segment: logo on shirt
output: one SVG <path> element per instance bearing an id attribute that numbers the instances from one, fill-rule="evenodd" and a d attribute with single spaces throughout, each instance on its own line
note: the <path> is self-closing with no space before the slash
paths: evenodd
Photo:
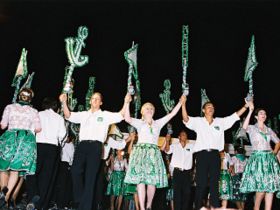
<path id="1" fill-rule="evenodd" d="M 215 126 L 213 127 L 217 130 L 220 130 L 220 127 L 219 126 Z"/>
<path id="2" fill-rule="evenodd" d="M 97 120 L 97 122 L 103 122 L 103 117 L 98 117 Z"/>

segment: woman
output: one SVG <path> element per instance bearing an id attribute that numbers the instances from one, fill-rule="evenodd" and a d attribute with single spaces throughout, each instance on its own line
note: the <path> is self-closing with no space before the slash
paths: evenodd
<path id="1" fill-rule="evenodd" d="M 265 121 L 267 117 L 265 109 L 257 109 L 254 116 L 257 121 L 255 125 L 249 125 L 249 121 L 254 109 L 254 105 L 252 101 L 249 104 L 249 112 L 244 122 L 243 127 L 249 135 L 252 146 L 253 151 L 248 161 L 243 174 L 240 189 L 242 193 L 256 192 L 255 204 L 254 205 L 254 210 L 259 210 L 263 198 L 265 198 L 265 210 L 270 210 L 272 207 L 273 197 L 273 193 L 280 190 L 280 165 L 275 156 L 280 148 L 280 144 L 279 139 L 274 132 L 270 128 L 265 125 Z M 274 150 L 272 151 L 270 144 L 271 139 L 276 144 Z"/>
<path id="2" fill-rule="evenodd" d="M 111 204 L 110 207 L 111 210 L 114 210 L 115 204 L 115 197 L 119 197 L 117 199 L 117 210 L 120 210 L 121 208 L 122 201 L 124 192 L 124 180 L 125 174 L 127 167 L 127 161 L 124 157 L 123 159 L 124 151 L 122 150 L 117 150 L 117 154 L 116 157 L 111 156 L 111 161 L 110 165 L 112 172 L 109 183 L 107 188 L 107 192 L 106 194 L 111 196 L 110 201 Z"/>
<path id="3" fill-rule="evenodd" d="M 182 105 L 182 101 L 186 100 L 186 96 L 182 96 L 180 100 L 173 110 L 169 114 L 162 118 L 157 120 L 153 120 L 153 116 L 155 111 L 155 107 L 150 103 L 145 103 L 141 109 L 142 119 L 136 119 L 130 117 L 129 106 L 126 107 L 125 117 L 125 121 L 137 129 L 138 136 L 138 140 L 137 144 L 133 149 L 132 153 L 130 157 L 128 170 L 125 179 L 125 183 L 132 184 L 137 184 L 137 188 L 140 206 L 140 210 L 150 210 L 152 206 L 153 199 L 156 188 L 162 188 L 168 186 L 167 176 L 165 166 L 162 158 L 161 153 L 157 145 L 160 132 L 161 128 L 178 112 Z M 145 208 L 146 186 L 147 184 L 147 203 Z"/>
<path id="4" fill-rule="evenodd" d="M 230 200 L 232 196 L 232 181 L 231 177 L 232 167 L 233 163 L 232 163 L 230 155 L 223 150 L 223 151 L 220 152 L 221 164 L 221 168 L 219 184 L 219 188 L 220 198 L 222 201 L 222 208 L 226 208 L 227 206 L 228 200 Z"/>
<path id="5" fill-rule="evenodd" d="M 245 152 L 245 150 L 241 146 L 237 148 L 235 148 L 235 153 L 236 153 L 232 158 L 231 157 L 234 168 L 234 172 L 232 177 L 233 185 L 233 193 L 232 198 L 231 200 L 235 202 L 239 210 L 244 210 L 245 206 L 246 196 L 246 194 L 240 192 L 240 186 L 242 175 L 244 171 L 246 164 L 247 160 L 244 154 Z"/>
<path id="6" fill-rule="evenodd" d="M 4 206 L 9 201 L 11 193 L 12 193 L 17 183 L 20 176 L 34 174 L 36 169 L 36 142 L 34 134 L 41 131 L 40 119 L 37 110 L 31 107 L 31 101 L 34 95 L 33 91 L 28 88 L 23 88 L 19 94 L 19 99 L 17 103 L 11 104 L 6 107 L 3 114 L 1 124 L 1 129 L 4 129 L 8 127 L 8 129 L 0 138 L 0 177 L 1 181 L 0 204 L 0 208 Z"/>

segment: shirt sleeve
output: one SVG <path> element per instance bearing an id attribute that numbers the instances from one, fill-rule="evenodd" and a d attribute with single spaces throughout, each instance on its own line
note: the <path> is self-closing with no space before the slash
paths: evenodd
<path id="1" fill-rule="evenodd" d="M 84 112 L 71 112 L 70 116 L 67 120 L 73 123 L 80 124 L 82 120 L 82 113 Z"/>
<path id="2" fill-rule="evenodd" d="M 39 113 L 36 109 L 35 112 L 35 114 L 33 124 L 34 122 L 34 130 L 37 129 L 41 129 L 41 125 L 40 120 Z"/>
<path id="3" fill-rule="evenodd" d="M 189 116 L 188 118 L 189 118 L 188 122 L 184 122 L 183 120 L 183 122 L 187 128 L 188 128 L 192 130 L 196 131 L 197 126 L 198 122 L 197 124 L 199 118 L 197 117 L 193 117 Z"/>
<path id="4" fill-rule="evenodd" d="M 124 148 L 125 148 L 126 144 L 127 143 L 123 140 L 121 141 L 117 141 L 110 137 L 109 136 L 108 144 L 111 148 L 120 150 Z"/>
<path id="5" fill-rule="evenodd" d="M 246 128 L 246 132 L 250 135 L 253 131 L 253 125 L 248 125 L 247 130 Z"/>
<path id="6" fill-rule="evenodd" d="M 269 129 L 269 133 L 271 137 L 271 139 L 273 142 L 277 144 L 277 142 L 278 144 L 280 140 L 279 139 L 275 132 L 270 128 Z"/>
<path id="7" fill-rule="evenodd" d="M 63 140 L 63 139 L 66 135 L 66 129 L 64 120 L 61 116 L 61 118 L 59 118 L 59 124 L 58 137 L 59 141 Z"/>
<path id="8" fill-rule="evenodd" d="M 232 127 L 234 123 L 240 119 L 239 116 L 235 113 L 233 113 L 233 114 L 227 117 L 221 118 L 223 123 L 222 122 L 223 126 L 223 129 L 226 130 Z"/>
<path id="9" fill-rule="evenodd" d="M 109 124 L 117 123 L 123 120 L 124 119 L 120 112 L 114 112 L 104 111 L 104 112 L 106 119 L 106 120 L 108 123 Z"/>
<path id="10" fill-rule="evenodd" d="M 234 164 L 229 154 L 227 152 L 226 154 L 227 160 L 230 166 L 232 166 Z"/>
<path id="11" fill-rule="evenodd" d="M 130 124 L 138 130 L 141 128 L 143 121 L 139 119 L 133 118 L 131 118 L 131 123 Z"/>
<path id="12" fill-rule="evenodd" d="M 5 107 L 2 117 L 1 124 L 2 126 L 7 127 L 9 120 L 10 110 L 11 110 L 9 105 Z"/>

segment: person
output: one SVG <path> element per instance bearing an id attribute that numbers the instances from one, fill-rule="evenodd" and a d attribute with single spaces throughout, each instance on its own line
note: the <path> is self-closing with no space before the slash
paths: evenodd
<path id="1" fill-rule="evenodd" d="M 181 96 L 180 100 L 171 112 L 164 117 L 157 120 L 153 120 L 153 116 L 155 111 L 154 105 L 148 102 L 144 104 L 141 108 L 142 119 L 136 119 L 130 117 L 129 106 L 126 107 L 125 117 L 125 121 L 132 126 L 136 128 L 138 135 L 138 140 L 137 144 L 133 149 L 129 159 L 129 164 L 127 172 L 125 178 L 125 183 L 132 184 L 137 184 L 137 188 L 140 206 L 140 210 L 150 210 L 152 206 L 152 203 L 156 188 L 160 188 L 167 187 L 168 183 L 167 179 L 167 175 L 164 163 L 162 158 L 161 153 L 157 145 L 160 132 L 161 128 L 178 112 L 181 107 L 182 103 L 185 99 L 185 96 Z M 146 189 L 147 184 L 147 203 L 145 207 Z"/>
<path id="2" fill-rule="evenodd" d="M 222 201 L 222 208 L 227 208 L 228 200 L 230 200 L 232 197 L 233 191 L 232 180 L 231 176 L 233 169 L 233 164 L 230 157 L 229 153 L 228 153 L 223 150 L 221 152 L 220 150 L 221 166 L 220 176 L 219 183 L 219 190 L 220 198 Z"/>
<path id="3" fill-rule="evenodd" d="M 224 148 L 224 131 L 230 128 L 239 118 L 246 110 L 248 105 L 247 103 L 239 110 L 231 115 L 227 117 L 219 118 L 214 117 L 215 108 L 213 102 L 207 101 L 202 107 L 203 117 L 192 117 L 188 115 L 186 108 L 186 104 L 183 102 L 182 108 L 183 122 L 187 128 L 196 131 L 197 137 L 194 147 L 194 151 L 196 156 L 196 175 L 195 179 L 196 183 L 195 204 L 195 209 L 201 209 L 203 206 L 203 201 L 206 189 L 208 185 L 208 177 L 209 179 L 210 203 L 212 208 L 216 208 L 220 207 L 219 194 L 219 184 L 220 164 L 220 160 L 219 151 L 222 151 Z"/>
<path id="4" fill-rule="evenodd" d="M 249 111 L 243 125 L 243 127 L 249 135 L 249 136 L 253 151 L 247 162 L 242 178 L 240 187 L 240 191 L 243 193 L 256 192 L 254 207 L 254 210 L 259 210 L 262 200 L 265 199 L 265 209 L 268 210 L 272 209 L 273 196 L 274 192 L 280 191 L 280 166 L 278 161 L 276 155 L 280 147 L 280 143 L 279 139 L 273 130 L 265 125 L 265 122 L 267 118 L 266 111 L 261 108 L 255 110 L 254 115 L 256 122 L 254 125 L 249 125 L 250 118 L 254 110 L 254 105 L 252 101 L 249 105 Z M 275 147 L 273 151 L 270 145 L 270 141 L 272 141 L 275 143 Z"/>
<path id="5" fill-rule="evenodd" d="M 240 186 L 242 175 L 244 171 L 246 165 L 247 159 L 244 153 L 246 152 L 242 146 L 238 146 L 240 147 L 235 147 L 235 155 L 231 158 L 232 160 L 233 165 L 234 169 L 232 178 L 233 186 L 233 193 L 232 198 L 231 200 L 235 202 L 238 209 L 240 210 L 244 210 L 245 208 L 246 194 L 240 192 Z"/>
<path id="6" fill-rule="evenodd" d="M 43 209 L 48 209 L 50 200 L 54 185 L 54 177 L 56 177 L 55 170 L 57 166 L 58 161 L 57 160 L 59 153 L 59 145 L 66 135 L 66 129 L 64 119 L 57 113 L 58 109 L 58 103 L 56 99 L 49 97 L 43 98 L 42 107 L 43 111 L 40 111 L 39 114 L 42 130 L 41 132 L 36 135 L 37 149 L 37 154 L 36 173 L 32 175 L 26 177 L 27 191 L 28 193 L 29 205 L 35 205 L 31 201 L 34 196 L 39 196 L 40 198 L 37 204 L 36 208 Z M 33 207 L 27 207 L 31 209 L 35 207 Z"/>
<path id="7" fill-rule="evenodd" d="M 66 140 L 61 144 L 61 150 L 60 159 L 57 178 L 56 181 L 56 186 L 55 201 L 59 209 L 65 209 L 70 208 L 72 199 L 72 183 L 71 174 L 70 172 L 73 161 L 75 148 L 74 149 L 73 139 L 75 139 L 75 137 L 73 133 L 69 132 L 69 133 Z"/>
<path id="8" fill-rule="evenodd" d="M 73 182 L 74 207 L 80 210 L 90 210 L 92 209 L 94 193 L 96 178 L 101 160 L 102 150 L 102 145 L 106 138 L 109 125 L 123 120 L 124 112 L 126 105 L 128 105 L 128 96 L 125 97 L 124 104 L 121 111 L 115 113 L 101 110 L 102 100 L 102 95 L 98 91 L 92 94 L 90 101 L 90 108 L 88 111 L 76 112 L 70 112 L 67 103 L 67 94 L 61 94 L 59 98 L 62 104 L 64 117 L 71 122 L 80 124 L 80 129 L 79 138 L 80 142 L 76 149 L 71 170 Z"/>
<path id="9" fill-rule="evenodd" d="M 1 129 L 5 129 L 8 128 L 0 138 L 0 178 L 1 182 L 0 203 L 0 208 L 4 206 L 9 201 L 11 193 L 12 193 L 17 183 L 20 176 L 31 175 L 35 173 L 36 167 L 36 160 L 37 156 L 36 147 L 36 141 L 34 133 L 37 133 L 41 131 L 41 126 L 38 111 L 30 105 L 35 93 L 29 88 L 23 88 L 19 93 L 18 102 L 13 104 L 8 105 L 5 107 L 1 122 Z"/>
<path id="10" fill-rule="evenodd" d="M 110 209 L 113 210 L 115 209 L 115 197 L 117 197 L 117 210 L 121 210 L 122 201 L 124 193 L 124 179 L 127 168 L 127 159 L 123 157 L 124 155 L 124 151 L 122 150 L 117 150 L 117 153 L 115 158 L 114 155 L 111 155 L 110 160 L 110 167 L 112 171 L 109 182 L 107 188 L 106 194 L 111 196 L 110 197 Z"/>
<path id="11" fill-rule="evenodd" d="M 183 129 L 179 135 L 179 143 L 174 143 L 170 145 L 170 141 L 171 137 L 167 137 L 166 140 L 165 152 L 168 154 L 172 154 L 172 156 L 170 164 L 174 170 L 173 173 L 173 178 L 174 200 L 174 210 L 185 210 L 189 208 L 189 201 L 191 189 L 191 173 L 193 158 L 193 144 L 190 143 L 188 139 L 187 134 Z"/>

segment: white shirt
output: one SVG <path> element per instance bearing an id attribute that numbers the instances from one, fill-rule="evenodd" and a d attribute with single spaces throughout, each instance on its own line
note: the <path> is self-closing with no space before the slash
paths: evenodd
<path id="1" fill-rule="evenodd" d="M 79 137 L 80 141 L 87 140 L 95 140 L 99 141 L 103 143 L 106 139 L 109 125 L 115 123 L 117 123 L 123 120 L 122 116 L 119 112 L 115 113 L 106 111 L 99 110 L 92 113 L 89 109 L 89 111 L 75 112 L 71 112 L 71 114 L 68 120 L 71 122 L 80 124 L 80 130 Z"/>
<path id="2" fill-rule="evenodd" d="M 176 167 L 181 169 L 188 170 L 192 168 L 193 158 L 193 149 L 194 145 L 191 143 L 187 143 L 183 148 L 181 144 L 182 143 L 173 143 L 175 144 L 171 144 L 170 147 L 169 151 L 165 153 L 169 154 L 173 153 L 172 156 L 170 164 L 173 168 L 177 168 Z"/>
<path id="3" fill-rule="evenodd" d="M 224 158 L 221 158 L 221 169 L 226 170 L 230 169 L 229 168 L 229 166 L 232 166 L 233 164 L 232 160 L 229 154 L 229 153 L 224 152 L 225 155 Z"/>
<path id="4" fill-rule="evenodd" d="M 194 152 L 197 152 L 206 149 L 216 149 L 220 151 L 224 150 L 224 131 L 232 127 L 232 126 L 236 121 L 240 119 L 238 115 L 234 112 L 233 114 L 227 117 L 221 118 L 214 118 L 212 123 L 210 125 L 208 121 L 207 121 L 205 117 L 190 117 L 189 115 L 189 119 L 187 123 L 183 122 L 187 128 L 188 128 L 195 131 L 197 135 L 197 137 L 194 148 Z"/>
<path id="5" fill-rule="evenodd" d="M 143 120 L 132 118 L 131 122 L 130 124 L 137 129 L 138 136 L 138 140 L 137 144 L 140 143 L 146 143 L 158 145 L 158 140 L 160 133 L 161 128 L 170 120 L 172 116 L 170 115 L 166 115 L 166 116 L 157 120 L 151 122 L 153 123 L 150 125 L 146 122 Z"/>
<path id="6" fill-rule="evenodd" d="M 61 161 L 66 162 L 68 162 L 70 166 L 71 164 L 72 166 L 74 154 L 74 145 L 71 141 L 70 143 L 65 143 L 63 147 L 62 146 L 61 157 Z"/>
<path id="7" fill-rule="evenodd" d="M 41 132 L 37 133 L 36 136 L 36 142 L 39 143 L 45 143 L 49 144 L 58 145 L 58 142 L 62 141 L 63 139 L 66 135 L 66 130 L 64 121 L 63 117 L 62 117 L 51 109 L 50 109 L 39 112 L 39 116 L 41 124 L 42 129 Z"/>
<path id="8" fill-rule="evenodd" d="M 126 145 L 126 143 L 124 139 L 121 141 L 117 141 L 115 140 L 111 137 L 109 137 L 107 145 L 104 145 L 104 152 L 103 157 L 102 159 L 106 160 L 108 158 L 111 148 L 119 150 L 124 149 Z"/>

